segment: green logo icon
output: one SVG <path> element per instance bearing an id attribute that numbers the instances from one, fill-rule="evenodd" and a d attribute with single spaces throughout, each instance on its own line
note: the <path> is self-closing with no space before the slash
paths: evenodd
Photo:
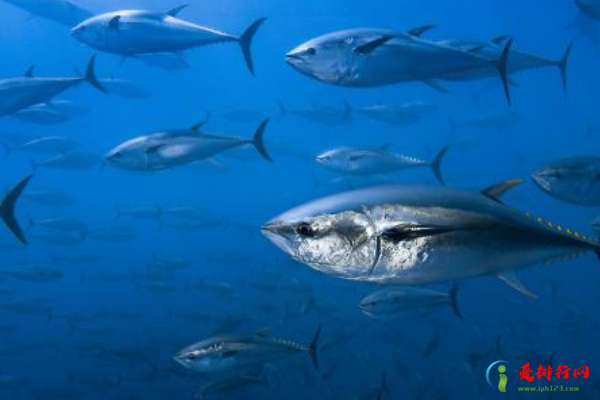
<path id="1" fill-rule="evenodd" d="M 503 373 L 506 372 L 506 368 L 504 365 L 500 365 L 498 368 L 500 379 L 498 386 L 498 390 L 501 392 L 506 392 L 507 376 Z"/>
<path id="2" fill-rule="evenodd" d="M 506 387 L 508 379 L 505 373 L 507 369 L 505 365 L 499 365 L 497 369 L 499 376 L 499 382 L 496 388 L 491 382 L 490 379 L 490 372 L 495 365 L 503 363 L 509 363 L 505 361 L 496 361 L 489 366 L 486 372 L 486 379 L 489 385 L 493 388 L 505 393 L 506 391 Z"/>

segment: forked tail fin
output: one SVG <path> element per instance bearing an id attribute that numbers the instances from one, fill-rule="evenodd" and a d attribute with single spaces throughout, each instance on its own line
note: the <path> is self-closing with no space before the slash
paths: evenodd
<path id="1" fill-rule="evenodd" d="M 15 216 L 15 207 L 17 202 L 23 191 L 32 177 L 32 175 L 29 175 L 18 183 L 4 198 L 0 204 L 0 217 L 11 231 L 21 243 L 27 244 L 27 241 L 21 228 Z"/>

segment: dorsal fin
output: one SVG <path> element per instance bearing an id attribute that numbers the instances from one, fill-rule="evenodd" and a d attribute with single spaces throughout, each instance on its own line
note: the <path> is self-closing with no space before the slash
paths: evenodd
<path id="1" fill-rule="evenodd" d="M 166 15 L 173 17 L 176 17 L 181 11 L 189 6 L 188 4 L 184 4 L 179 6 L 178 6 L 166 12 Z"/>
<path id="2" fill-rule="evenodd" d="M 358 54 L 365 55 L 370 54 L 378 48 L 386 43 L 394 37 L 393 35 L 386 35 L 370 41 L 359 46 L 354 49 L 354 52 Z"/>
<path id="3" fill-rule="evenodd" d="M 271 332 L 271 328 L 269 327 L 264 327 L 256 332 L 255 335 L 255 336 L 262 337 L 267 337 L 269 336 Z"/>
<path id="4" fill-rule="evenodd" d="M 503 43 L 511 37 L 510 35 L 501 35 L 492 39 L 491 42 L 497 45 L 501 45 Z"/>
<path id="5" fill-rule="evenodd" d="M 189 130 L 195 133 L 196 133 L 200 132 L 201 128 L 207 124 L 209 120 L 209 118 L 208 117 L 203 120 L 193 125 L 189 128 Z"/>
<path id="6" fill-rule="evenodd" d="M 519 185 L 523 183 L 524 181 L 520 179 L 515 179 L 511 180 L 505 181 L 491 186 L 481 191 L 483 195 L 495 201 L 501 202 L 501 198 L 505 192 L 514 187 Z"/>
<path id="7" fill-rule="evenodd" d="M 435 28 L 437 26 L 435 25 L 425 25 L 423 26 L 416 27 L 406 32 L 411 35 L 419 37 L 423 35 L 424 33 L 429 31 Z"/>
<path id="8" fill-rule="evenodd" d="M 379 149 L 380 151 L 385 152 L 389 151 L 392 145 L 392 143 L 387 143 L 385 144 L 380 146 Z"/>
<path id="9" fill-rule="evenodd" d="M 34 76 L 35 65 L 30 65 L 26 71 L 25 70 L 24 76 L 30 78 Z"/>
<path id="10" fill-rule="evenodd" d="M 119 26 L 121 17 L 122 16 L 118 15 L 114 17 L 108 22 L 108 26 L 111 28 L 115 29 L 119 29 Z"/>

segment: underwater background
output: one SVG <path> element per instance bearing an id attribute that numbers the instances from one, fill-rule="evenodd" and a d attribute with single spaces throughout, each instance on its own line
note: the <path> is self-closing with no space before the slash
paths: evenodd
<path id="1" fill-rule="evenodd" d="M 249 75 L 237 45 L 211 46 L 186 51 L 187 70 L 168 71 L 98 52 L 97 75 L 130 80 L 150 93 L 135 100 L 101 93 L 84 84 L 57 97 L 83 104 L 90 110 L 61 124 L 43 126 L 4 116 L 0 122 L 3 137 L 63 136 L 78 142 L 82 149 L 101 157 L 122 141 L 164 128 L 187 128 L 211 115 L 207 131 L 250 137 L 262 119 L 239 122 L 217 116 L 227 110 L 253 110 L 272 118 L 263 138 L 274 163 L 265 162 L 251 147 L 238 149 L 217 157 L 218 165 L 198 165 L 151 173 L 131 173 L 102 165 L 88 170 L 63 170 L 34 165 L 44 156 L 13 150 L 2 162 L 0 178 L 2 193 L 33 171 L 29 189 L 63 194 L 73 201 L 43 202 L 23 196 L 17 214 L 30 244 L 21 246 L 7 229 L 0 229 L 0 267 L 37 266 L 59 270 L 64 276 L 46 283 L 0 277 L 0 399 L 139 399 L 190 398 L 212 378 L 185 370 L 172 359 L 183 347 L 221 331 L 249 334 L 269 326 L 274 336 L 308 344 L 318 326 L 322 326 L 318 372 L 303 354 L 268 365 L 268 377 L 263 383 L 221 392 L 216 398 L 323 399 L 397 399 L 532 398 L 597 399 L 600 395 L 599 287 L 600 269 L 595 254 L 524 270 L 520 276 L 541 298 L 529 300 L 491 277 L 463 281 L 458 297 L 465 320 L 456 319 L 449 307 L 433 314 L 419 313 L 403 319 L 375 320 L 361 313 L 357 302 L 379 287 L 319 274 L 285 256 L 261 235 L 260 225 L 292 207 L 345 189 L 381 183 L 437 183 L 430 169 L 413 169 L 368 179 L 346 180 L 316 164 L 315 156 L 327 149 L 344 145 L 377 148 L 386 144 L 395 152 L 429 160 L 445 145 L 454 145 L 442 164 L 446 185 L 478 190 L 505 179 L 522 178 L 527 183 L 505 195 L 506 204 L 587 233 L 599 209 L 561 202 L 543 193 L 528 178 L 535 169 L 554 159 L 575 155 L 597 155 L 600 138 L 592 127 L 599 122 L 600 59 L 597 47 L 572 26 L 579 11 L 571 1 L 509 0 L 413 0 L 195 1 L 181 15 L 185 20 L 238 33 L 259 17 L 268 17 L 252 45 L 257 77 Z M 404 30 L 427 24 L 437 25 L 427 37 L 488 39 L 510 33 L 517 48 L 551 58 L 559 58 L 570 41 L 575 42 L 569 65 L 567 96 L 563 94 L 559 72 L 551 67 L 515 75 L 510 109 L 497 79 L 446 84 L 449 94 L 439 93 L 420 83 L 356 89 L 326 85 L 301 75 L 285 64 L 284 55 L 300 43 L 327 32 L 362 26 Z M 0 54 L 2 78 L 19 76 L 34 63 L 36 75 L 70 75 L 82 72 L 93 51 L 72 38 L 67 28 L 0 1 Z M 287 107 L 329 106 L 338 108 L 422 101 L 436 106 L 412 124 L 387 125 L 353 113 L 349 122 L 334 127 L 281 113 L 279 102 Z M 590 378 L 563 382 L 565 386 L 580 386 L 580 393 L 517 393 L 519 368 L 529 361 L 534 372 L 553 355 L 553 365 L 589 366 Z M 97 13 L 125 9 L 167 10 L 180 5 L 172 1 L 80 0 L 79 4 Z M 82 222 L 91 230 L 108 227 L 115 234 L 99 239 L 52 230 L 34 222 L 51 218 L 72 218 Z M 497 359 L 509 361 L 509 393 L 500 393 L 486 384 L 486 368 Z M 511 110 L 521 117 L 509 126 L 479 126 L 468 123 L 486 113 L 502 113 Z M 145 207 L 165 210 L 186 207 L 187 214 L 137 219 L 126 211 Z M 389 390 L 380 390 L 384 372 Z M 153 275 L 156 264 L 165 267 Z"/>

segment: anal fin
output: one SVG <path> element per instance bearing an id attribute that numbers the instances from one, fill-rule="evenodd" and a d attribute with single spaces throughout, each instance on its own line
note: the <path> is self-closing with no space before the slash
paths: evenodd
<path id="1" fill-rule="evenodd" d="M 526 286 L 523 284 L 514 272 L 507 272 L 498 275 L 498 278 L 504 283 L 521 294 L 531 299 L 536 300 L 538 299 L 538 296 L 534 293 Z"/>

